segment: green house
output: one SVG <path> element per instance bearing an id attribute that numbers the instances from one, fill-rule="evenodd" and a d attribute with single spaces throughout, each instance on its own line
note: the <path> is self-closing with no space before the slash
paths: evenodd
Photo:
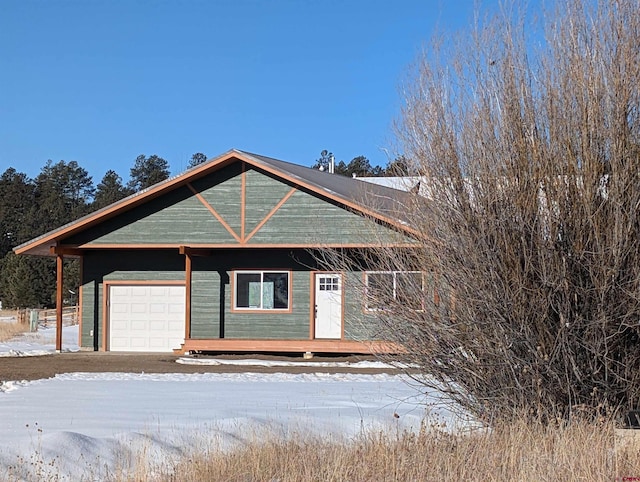
<path id="1" fill-rule="evenodd" d="M 398 247 L 410 245 L 416 237 L 401 219 L 408 195 L 404 192 L 238 150 L 232 150 L 216 158 L 15 248 L 17 254 L 56 256 L 58 261 L 58 307 L 62 307 L 63 258 L 76 256 L 81 262 L 81 347 L 95 350 L 165 352 L 227 351 L 328 352 L 362 353 L 393 348 L 376 334 L 375 318 L 363 302 L 367 281 L 394 282 L 393 273 L 384 273 L 362 261 L 357 271 L 333 272 L 324 270 L 320 254 L 336 249 L 351 257 L 381 243 Z"/>

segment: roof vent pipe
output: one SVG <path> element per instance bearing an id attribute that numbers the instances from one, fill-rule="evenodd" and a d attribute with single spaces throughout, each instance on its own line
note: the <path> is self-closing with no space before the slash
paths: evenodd
<path id="1" fill-rule="evenodd" d="M 329 168 L 329 173 L 333 174 L 335 169 L 335 159 L 333 153 L 330 157 Z"/>

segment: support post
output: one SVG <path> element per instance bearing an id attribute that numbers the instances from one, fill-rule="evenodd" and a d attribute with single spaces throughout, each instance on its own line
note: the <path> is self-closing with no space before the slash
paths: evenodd
<path id="1" fill-rule="evenodd" d="M 62 254 L 58 254 L 56 258 L 57 262 L 56 304 L 56 352 L 60 353 L 62 350 L 62 330 L 63 316 L 62 318 L 63 310 L 63 264 L 64 258 Z"/>
<path id="2" fill-rule="evenodd" d="M 184 250 L 185 258 L 185 327 L 185 342 L 190 338 L 191 324 L 191 303 L 192 281 L 192 260 L 190 251 L 187 249 Z"/>

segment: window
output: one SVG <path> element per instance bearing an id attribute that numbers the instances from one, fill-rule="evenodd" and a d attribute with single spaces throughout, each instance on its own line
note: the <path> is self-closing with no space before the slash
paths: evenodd
<path id="1" fill-rule="evenodd" d="M 423 303 L 424 286 L 422 273 L 417 271 L 413 272 L 405 272 L 396 271 L 392 272 L 366 272 L 366 308 L 369 310 L 382 310 L 393 302 L 400 303 L 415 310 L 423 310 L 422 301 Z"/>
<path id="2" fill-rule="evenodd" d="M 290 304 L 289 295 L 290 291 L 289 286 L 289 273 L 277 271 L 237 271 L 234 273 L 235 279 L 234 308 L 240 310 L 288 310 Z"/>
<path id="3" fill-rule="evenodd" d="M 326 277 L 328 276 L 323 276 L 319 278 L 319 291 L 340 291 L 339 281 L 339 277 L 335 276 Z"/>

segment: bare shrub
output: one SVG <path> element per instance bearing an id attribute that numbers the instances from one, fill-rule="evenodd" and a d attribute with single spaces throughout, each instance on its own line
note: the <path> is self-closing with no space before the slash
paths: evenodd
<path id="1" fill-rule="evenodd" d="M 413 292 L 400 300 L 395 292 L 374 293 L 384 298 L 376 315 L 384 337 L 404 347 L 406 359 L 421 366 L 424 383 L 445 389 L 457 402 L 484 420 L 507 419 L 526 413 L 543 419 L 570 418 L 576 411 L 594 417 L 604 412 L 638 408 L 640 397 L 640 5 L 637 0 L 602 2 L 573 0 L 542 16 L 543 36 L 514 11 L 480 24 L 466 36 L 436 40 L 418 61 L 410 77 L 398 133 L 405 156 L 424 177 L 425 187 L 403 214 L 420 233 L 415 250 L 400 250 L 383 247 L 364 254 L 383 271 L 423 271 L 425 280 L 404 288 Z M 419 310 L 406 299 L 421 300 Z"/>

